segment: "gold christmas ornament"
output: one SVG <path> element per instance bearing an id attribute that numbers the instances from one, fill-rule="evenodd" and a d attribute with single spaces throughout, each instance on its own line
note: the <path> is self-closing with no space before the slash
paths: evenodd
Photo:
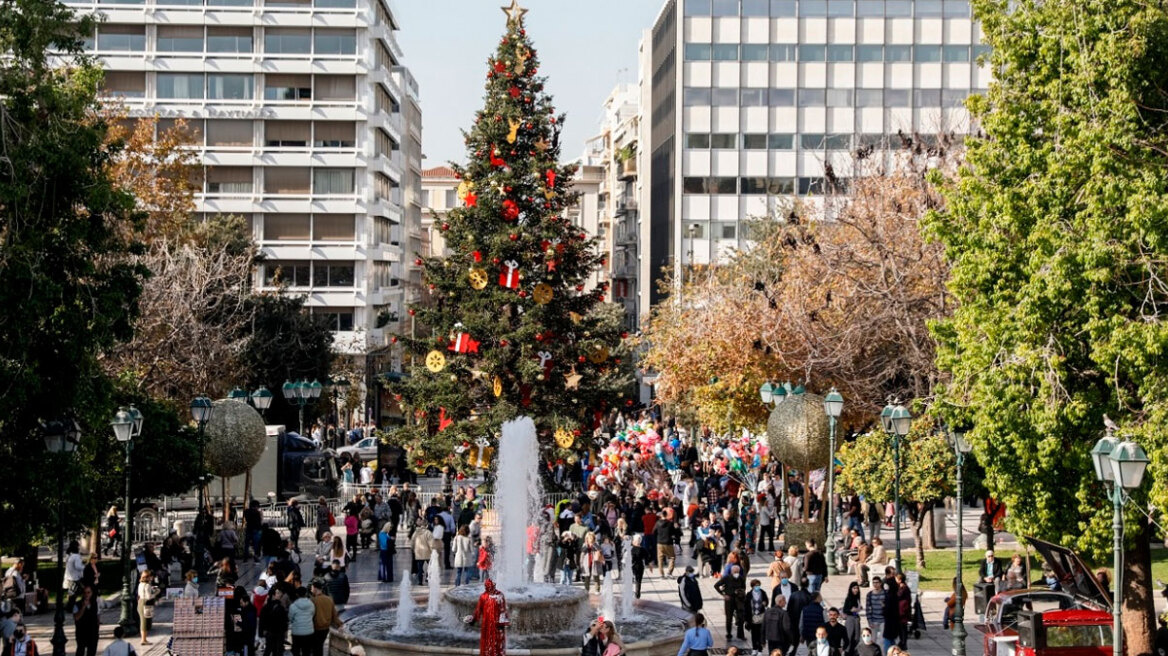
<path id="1" fill-rule="evenodd" d="M 433 373 L 437 373 L 444 369 L 446 363 L 446 359 L 443 353 L 437 350 L 432 350 L 427 355 L 425 361 L 427 369 Z"/>
<path id="2" fill-rule="evenodd" d="M 534 143 L 536 150 L 541 153 L 545 152 L 549 147 L 550 145 L 545 138 L 541 137 L 539 140 Z"/>
<path id="3" fill-rule="evenodd" d="M 505 6 L 501 7 L 502 11 L 507 15 L 507 20 L 508 24 L 522 21 L 523 17 L 528 12 L 527 8 L 523 8 L 518 4 L 518 0 L 512 0 L 510 6 Z"/>
<path id="4" fill-rule="evenodd" d="M 488 276 L 486 271 L 480 268 L 470 268 L 468 275 L 471 287 L 476 290 L 482 290 L 487 286 L 488 280 Z"/>
<path id="5" fill-rule="evenodd" d="M 575 441 L 571 432 L 566 429 L 561 427 L 555 431 L 554 436 L 555 441 L 560 448 L 569 449 Z"/>
<path id="6" fill-rule="evenodd" d="M 569 312 L 569 316 L 571 320 L 574 324 L 578 324 L 583 319 L 582 315 L 576 312 Z"/>
<path id="7" fill-rule="evenodd" d="M 501 379 L 499 376 L 495 376 L 492 383 L 492 391 L 496 397 L 501 397 L 503 390 L 503 384 Z"/>
<path id="8" fill-rule="evenodd" d="M 520 126 L 521 125 L 519 121 L 512 119 L 508 119 L 509 127 L 510 129 L 506 139 L 509 144 L 514 144 L 517 139 L 517 133 Z"/>
<path id="9" fill-rule="evenodd" d="M 575 390 L 579 388 L 579 384 L 582 379 L 582 375 L 577 372 L 575 365 L 573 365 L 570 373 L 565 374 L 565 388 L 569 390 Z"/>
<path id="10" fill-rule="evenodd" d="M 467 180 L 462 180 L 457 187 L 457 195 L 459 199 L 465 202 L 466 196 L 474 190 L 474 184 Z"/>
<path id="11" fill-rule="evenodd" d="M 609 350 L 607 346 L 598 344 L 592 347 L 586 356 L 593 364 L 602 364 L 609 358 Z"/>
<path id="12" fill-rule="evenodd" d="M 551 301 L 554 295 L 553 289 L 548 285 L 544 283 L 539 283 L 534 288 L 533 293 L 533 297 L 536 302 L 541 305 L 545 305 Z"/>

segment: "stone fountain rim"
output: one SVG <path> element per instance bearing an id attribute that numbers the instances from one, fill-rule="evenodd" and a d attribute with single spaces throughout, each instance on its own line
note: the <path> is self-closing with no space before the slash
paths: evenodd
<path id="1" fill-rule="evenodd" d="M 478 648 L 419 645 L 358 636 L 338 628 L 330 627 L 330 636 L 351 643 L 365 643 L 380 647 L 391 648 L 395 650 L 429 654 L 451 654 L 459 656 L 478 656 Z M 660 602 L 638 599 L 633 603 L 636 608 L 649 610 L 680 622 L 686 627 L 692 620 L 693 614 L 676 606 Z M 338 613 L 341 620 L 346 623 L 350 620 L 381 610 L 396 609 L 397 600 L 386 600 L 351 606 L 347 607 Z M 684 629 L 678 635 L 659 640 L 642 640 L 626 644 L 626 650 L 641 649 L 673 643 L 679 646 L 684 640 Z M 545 649 L 531 650 L 547 656 L 558 656 L 575 655 L 579 653 L 579 648 L 547 648 Z M 415 602 L 427 599 L 429 596 L 413 595 Z"/>
<path id="2" fill-rule="evenodd" d="M 588 592 L 580 588 L 565 586 L 555 586 L 568 588 L 572 592 L 570 597 L 561 599 L 530 599 L 523 597 L 515 597 L 507 596 L 507 607 L 526 608 L 540 606 L 553 602 L 580 602 L 585 600 L 589 597 Z M 482 584 L 472 584 L 465 586 L 451 587 L 444 590 L 441 597 L 448 602 L 464 604 L 468 602 L 474 603 L 480 593 L 475 591 L 473 599 L 462 599 L 451 595 L 452 591 L 462 588 L 472 588 Z M 552 586 L 556 584 L 541 584 L 547 586 Z M 510 594 L 504 591 L 505 596 Z"/>

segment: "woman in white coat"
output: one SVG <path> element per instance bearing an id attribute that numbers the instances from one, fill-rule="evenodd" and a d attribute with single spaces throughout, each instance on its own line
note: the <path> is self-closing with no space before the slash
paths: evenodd
<path id="1" fill-rule="evenodd" d="M 456 570 L 455 586 L 471 583 L 471 572 L 475 565 L 477 553 L 469 533 L 469 528 L 466 524 L 459 528 L 452 542 L 453 564 Z"/>

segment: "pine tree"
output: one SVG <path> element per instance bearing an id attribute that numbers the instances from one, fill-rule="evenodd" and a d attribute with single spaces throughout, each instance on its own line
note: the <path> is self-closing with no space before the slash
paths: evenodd
<path id="1" fill-rule="evenodd" d="M 539 58 L 524 28 L 523 10 L 514 2 L 507 12 L 507 32 L 487 65 L 485 106 L 476 115 L 473 128 L 464 134 L 468 153 L 466 166 L 452 164 L 461 181 L 458 188 L 459 204 L 440 225 L 450 256 L 418 259 L 430 297 L 408 310 L 430 334 L 398 337 L 411 357 L 407 378 L 390 387 L 414 424 L 399 431 L 394 439 L 442 457 L 455 445 L 484 437 L 493 440 L 500 423 L 524 414 L 535 419 L 544 448 L 570 445 L 573 437 L 589 433 L 605 411 L 620 403 L 632 380 L 621 366 L 624 347 L 619 309 L 602 303 L 607 285 L 586 291 L 586 280 L 603 261 L 594 240 L 562 216 L 576 196 L 568 191 L 576 166 L 559 164 L 559 137 L 565 115 L 557 115 L 538 70 Z"/>

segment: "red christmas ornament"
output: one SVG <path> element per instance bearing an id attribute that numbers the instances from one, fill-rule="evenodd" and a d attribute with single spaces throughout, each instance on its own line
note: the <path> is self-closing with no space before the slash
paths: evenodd
<path id="1" fill-rule="evenodd" d="M 414 309 L 412 308 L 411 307 L 408 311 L 408 314 L 411 316 L 415 316 L 416 313 Z"/>
<path id="2" fill-rule="evenodd" d="M 453 352 L 462 354 L 471 353 L 479 353 L 479 348 L 480 342 L 474 340 L 467 332 L 457 332 L 454 340 L 449 345 L 448 350 Z"/>
<path id="3" fill-rule="evenodd" d="M 440 346 L 444 345 L 446 341 L 446 337 L 444 336 L 437 336 L 436 341 L 437 345 Z"/>
<path id="4" fill-rule="evenodd" d="M 515 241 L 518 239 L 518 235 L 515 233 L 510 233 L 509 237 L 511 241 Z"/>
<path id="5" fill-rule="evenodd" d="M 465 197 L 465 207 L 473 207 L 477 206 L 477 194 L 469 191 Z"/>
<path id="6" fill-rule="evenodd" d="M 533 125 L 531 123 L 527 123 L 525 127 L 528 131 L 529 130 L 533 129 Z"/>
<path id="7" fill-rule="evenodd" d="M 554 187 L 555 184 L 556 174 L 554 170 L 548 170 L 545 175 L 546 180 L 548 188 Z"/>
<path id="8" fill-rule="evenodd" d="M 504 192 L 509 194 L 510 193 L 514 190 L 513 189 L 511 186 L 504 186 Z"/>
<path id="9" fill-rule="evenodd" d="M 550 119 L 550 123 L 552 124 L 556 124 L 556 119 L 554 116 Z"/>
<path id="10" fill-rule="evenodd" d="M 508 341 L 506 339 L 502 339 L 498 342 L 501 347 L 505 347 L 508 345 Z"/>
<path id="11" fill-rule="evenodd" d="M 587 360 L 586 359 L 585 356 L 581 355 L 582 356 L 578 356 L 578 362 L 583 363 Z"/>
<path id="12" fill-rule="evenodd" d="M 492 262 L 494 265 L 498 265 L 500 262 L 500 258 L 496 257 L 494 258 L 492 258 Z"/>
<path id="13" fill-rule="evenodd" d="M 518 289 L 519 285 L 519 264 L 514 260 L 509 260 L 504 263 L 504 267 L 499 276 L 499 285 L 511 289 Z"/>
<path id="14" fill-rule="evenodd" d="M 517 204 L 512 199 L 505 199 L 502 204 L 503 214 L 503 218 L 509 221 L 513 221 L 517 219 L 519 215 L 519 209 Z"/>
<path id="15" fill-rule="evenodd" d="M 497 148 L 492 147 L 490 158 L 490 164 L 495 167 L 501 167 L 505 165 L 504 160 L 500 157 L 497 156 Z"/>
<path id="16" fill-rule="evenodd" d="M 494 71 L 498 73 L 502 73 L 506 71 L 506 65 L 501 61 L 497 61 L 494 66 Z"/>
<path id="17" fill-rule="evenodd" d="M 544 337 L 542 333 L 538 332 L 534 335 L 535 340 L 538 341 L 543 341 Z"/>
<path id="18" fill-rule="evenodd" d="M 440 411 L 438 431 L 440 432 L 443 431 L 455 422 L 454 421 L 446 418 L 446 411 L 444 407 L 440 407 Z"/>
<path id="19" fill-rule="evenodd" d="M 628 337 L 628 333 L 626 332 L 622 332 L 621 334 L 621 338 L 623 339 L 627 339 Z"/>
<path id="20" fill-rule="evenodd" d="M 581 435 L 581 431 L 578 429 L 574 429 L 573 431 L 573 435 L 577 437 L 578 437 Z"/>
<path id="21" fill-rule="evenodd" d="M 633 402 L 630 398 L 628 401 L 627 399 L 625 405 L 629 407 L 633 406 Z"/>
<path id="22" fill-rule="evenodd" d="M 392 336 L 391 339 L 391 343 L 397 343 L 398 341 L 398 337 L 396 336 Z"/>
<path id="23" fill-rule="evenodd" d="M 401 401 L 402 399 L 402 395 L 400 394 L 395 394 L 394 397 L 395 401 Z"/>
<path id="24" fill-rule="evenodd" d="M 583 291 L 584 287 L 583 285 L 577 285 L 576 287 L 576 291 L 580 292 Z"/>
<path id="25" fill-rule="evenodd" d="M 424 261 L 420 258 L 416 258 L 415 261 L 415 266 L 422 266 Z"/>
<path id="26" fill-rule="evenodd" d="M 475 262 L 477 263 L 481 262 L 482 258 L 481 252 L 476 250 L 472 252 L 472 256 Z"/>
<path id="27" fill-rule="evenodd" d="M 510 86 L 509 93 L 513 99 L 519 98 L 521 93 L 519 88 L 515 86 Z"/>
<path id="28" fill-rule="evenodd" d="M 445 231 L 449 230 L 449 226 L 450 227 L 448 223 L 443 223 L 441 227 L 442 230 Z"/>
<path id="29" fill-rule="evenodd" d="M 526 298 L 527 294 L 525 290 L 520 290 L 517 295 L 521 298 Z"/>

